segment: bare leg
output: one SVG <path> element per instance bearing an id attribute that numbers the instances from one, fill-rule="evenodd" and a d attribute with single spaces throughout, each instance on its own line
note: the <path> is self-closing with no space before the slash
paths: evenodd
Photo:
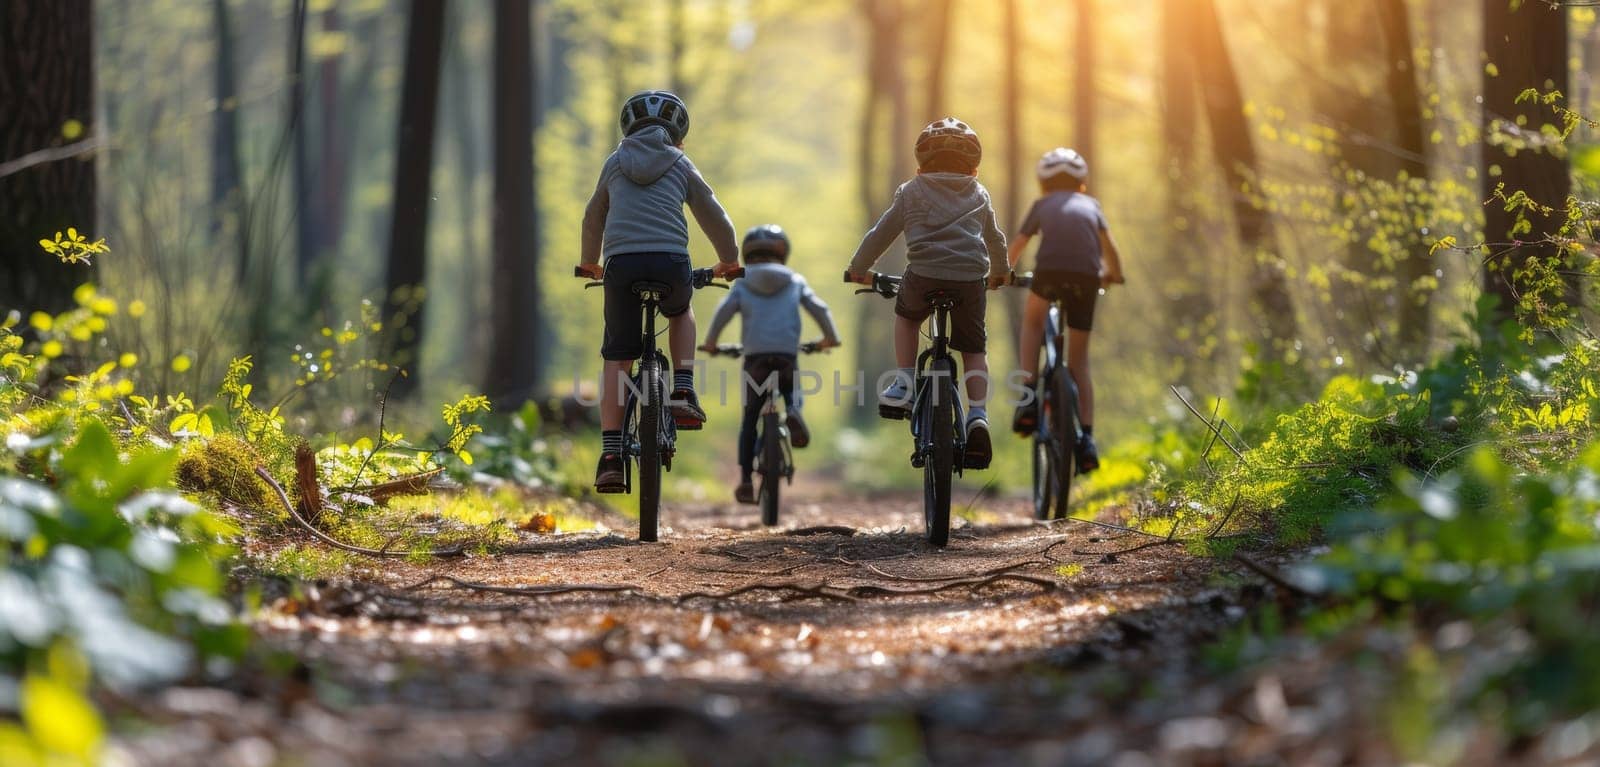
<path id="1" fill-rule="evenodd" d="M 915 366 L 919 345 L 919 340 L 921 323 L 895 314 L 894 339 L 896 363 L 899 368 L 911 368 Z"/>
<path id="2" fill-rule="evenodd" d="M 693 311 L 690 309 L 679 315 L 669 319 L 669 344 L 673 370 L 690 368 L 695 360 L 696 348 L 696 323 Z"/>
<path id="3" fill-rule="evenodd" d="M 1091 378 L 1091 371 L 1089 351 L 1090 339 L 1090 332 L 1069 328 L 1068 343 L 1068 368 L 1079 388 L 1079 403 L 1080 425 L 1085 426 L 1092 426 L 1094 421 L 1094 390 Z"/>
<path id="4" fill-rule="evenodd" d="M 610 431 L 621 430 L 623 421 L 627 388 L 622 382 L 631 369 L 632 361 L 616 361 L 608 360 L 604 363 L 600 388 L 601 425 L 603 430 Z"/>
<path id="5" fill-rule="evenodd" d="M 969 407 L 986 407 L 988 396 L 989 370 L 986 353 L 962 352 L 963 376 L 966 380 L 966 385 Z"/>
<path id="6" fill-rule="evenodd" d="M 1029 292 L 1025 303 L 1018 348 L 1019 359 L 1018 365 L 1025 375 L 1024 383 L 1029 384 L 1035 379 L 1040 365 L 1039 359 L 1043 341 L 1043 325 L 1050 303 L 1036 294 Z"/>

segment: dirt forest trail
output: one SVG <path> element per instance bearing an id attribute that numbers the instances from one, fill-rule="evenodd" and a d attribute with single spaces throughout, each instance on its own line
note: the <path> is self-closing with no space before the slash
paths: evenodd
<path id="1" fill-rule="evenodd" d="M 393 559 L 356 580 L 322 584 L 269 602 L 257 626 L 267 645 L 302 659 L 290 681 L 260 681 L 260 689 L 170 691 L 147 707 L 156 720 L 183 720 L 182 736 L 132 738 L 124 745 L 140 757 L 166 764 L 216 764 L 250 747 L 307 764 L 567 763 L 574 764 L 1097 763 L 1141 742 L 1180 700 L 1146 713 L 1147 728 L 1117 712 L 1129 695 L 1127 677 L 1102 672 L 1144 665 L 1142 658 L 1190 657 L 1196 643 L 1245 613 L 1240 601 L 1263 589 L 1173 545 L 1113 554 L 1147 541 L 1079 522 L 1034 524 L 1027 499 L 987 499 L 988 521 L 957 526 L 946 550 L 933 549 L 921 539 L 920 498 L 902 494 L 867 498 L 830 491 L 788 501 L 784 528 L 762 530 L 755 509 L 726 503 L 670 504 L 664 510 L 662 543 L 639 544 L 626 518 L 605 519 L 613 531 L 529 537 L 516 553 L 418 564 Z"/>

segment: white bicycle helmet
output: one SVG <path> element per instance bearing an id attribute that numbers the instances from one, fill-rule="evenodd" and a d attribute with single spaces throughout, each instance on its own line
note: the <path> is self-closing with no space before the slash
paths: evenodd
<path id="1" fill-rule="evenodd" d="M 951 155 L 974 166 L 978 165 L 982 156 L 982 148 L 977 134 L 969 125 L 953 117 L 948 117 L 929 124 L 922 130 L 915 146 L 915 155 L 919 165 L 926 165 L 933 157 L 941 155 Z"/>
<path id="2" fill-rule="evenodd" d="M 1037 176 L 1041 181 L 1065 174 L 1081 182 L 1087 181 L 1089 174 L 1087 161 L 1075 150 L 1062 147 L 1058 147 L 1044 154 L 1037 163 Z"/>
<path id="3" fill-rule="evenodd" d="M 621 109 L 620 124 L 624 137 L 652 124 L 665 127 L 674 143 L 681 143 L 689 130 L 689 115 L 686 105 L 678 96 L 669 91 L 653 90 L 640 92 L 629 98 Z"/>

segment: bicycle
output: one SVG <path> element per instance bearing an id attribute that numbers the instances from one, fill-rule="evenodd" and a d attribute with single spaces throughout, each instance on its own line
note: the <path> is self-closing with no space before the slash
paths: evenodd
<path id="1" fill-rule="evenodd" d="M 952 477 L 962 474 L 966 449 L 964 414 L 957 388 L 958 368 L 949 348 L 949 317 L 956 304 L 956 296 L 945 290 L 933 290 L 925 296 L 933 311 L 930 331 L 924 334 L 930 339 L 930 347 L 919 353 L 910 411 L 880 402 L 880 415 L 892 419 L 910 419 L 914 443 L 912 465 L 924 472 L 924 515 L 926 538 L 932 545 L 942 547 L 948 544 Z M 900 292 L 902 278 L 871 272 L 872 286 L 857 290 L 857 294 L 875 293 L 891 300 Z M 844 281 L 852 282 L 847 271 Z"/>
<path id="2" fill-rule="evenodd" d="M 792 484 L 794 469 L 786 411 L 779 406 L 780 394 L 779 387 L 775 385 L 765 391 L 761 418 L 758 422 L 754 471 L 760 478 L 757 495 L 763 525 L 774 526 L 778 524 L 781 485 Z M 736 358 L 743 357 L 743 347 L 739 344 L 723 344 L 716 347 L 714 354 Z M 805 354 L 818 353 L 825 350 L 821 343 L 813 341 L 801 344 L 799 351 Z"/>
<path id="3" fill-rule="evenodd" d="M 1036 399 L 1038 415 L 1034 431 L 1033 468 L 1033 494 L 1035 518 L 1041 520 L 1061 519 L 1068 517 L 1068 498 L 1072 481 L 1076 474 L 1076 456 L 1080 431 L 1077 384 L 1066 364 L 1065 342 L 1060 301 L 1051 301 L 1045 318 L 1042 348 L 1044 361 L 1035 379 L 1033 395 Z M 1009 284 L 1016 287 L 1032 287 L 1033 274 L 1013 275 Z"/>
<path id="4" fill-rule="evenodd" d="M 655 323 L 661 301 L 672 288 L 667 284 L 651 281 L 637 281 L 629 287 L 640 300 L 643 312 L 642 351 L 639 364 L 631 377 L 624 411 L 623 430 L 623 467 L 625 492 L 633 492 L 632 460 L 638 462 L 639 482 L 639 540 L 653 543 L 657 538 L 662 470 L 669 471 L 675 453 L 676 423 L 665 403 L 669 389 L 672 364 L 657 346 Z M 691 283 L 693 289 L 712 287 L 727 289 L 728 285 L 715 283 L 713 268 L 693 269 Z M 591 276 L 581 268 L 574 268 L 574 276 L 587 279 Z M 604 287 L 604 281 L 589 281 L 584 288 Z M 737 269 L 728 279 L 743 277 L 743 269 Z"/>

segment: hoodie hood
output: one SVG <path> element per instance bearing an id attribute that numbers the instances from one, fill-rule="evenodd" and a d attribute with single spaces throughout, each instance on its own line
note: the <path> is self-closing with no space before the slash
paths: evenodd
<path id="1" fill-rule="evenodd" d="M 916 177 L 927 212 L 928 221 L 935 229 L 946 227 L 963 218 L 981 211 L 988 202 L 974 175 L 954 173 L 924 173 Z"/>
<path id="2" fill-rule="evenodd" d="M 653 183 L 669 170 L 684 154 L 680 149 L 673 145 L 665 128 L 656 126 L 644 129 L 623 139 L 616 152 L 620 168 L 623 174 L 636 184 L 645 185 Z"/>
<path id="3" fill-rule="evenodd" d="M 776 263 L 760 263 L 746 266 L 742 281 L 746 288 L 757 295 L 770 296 L 788 288 L 793 282 L 795 273 L 785 265 Z"/>

